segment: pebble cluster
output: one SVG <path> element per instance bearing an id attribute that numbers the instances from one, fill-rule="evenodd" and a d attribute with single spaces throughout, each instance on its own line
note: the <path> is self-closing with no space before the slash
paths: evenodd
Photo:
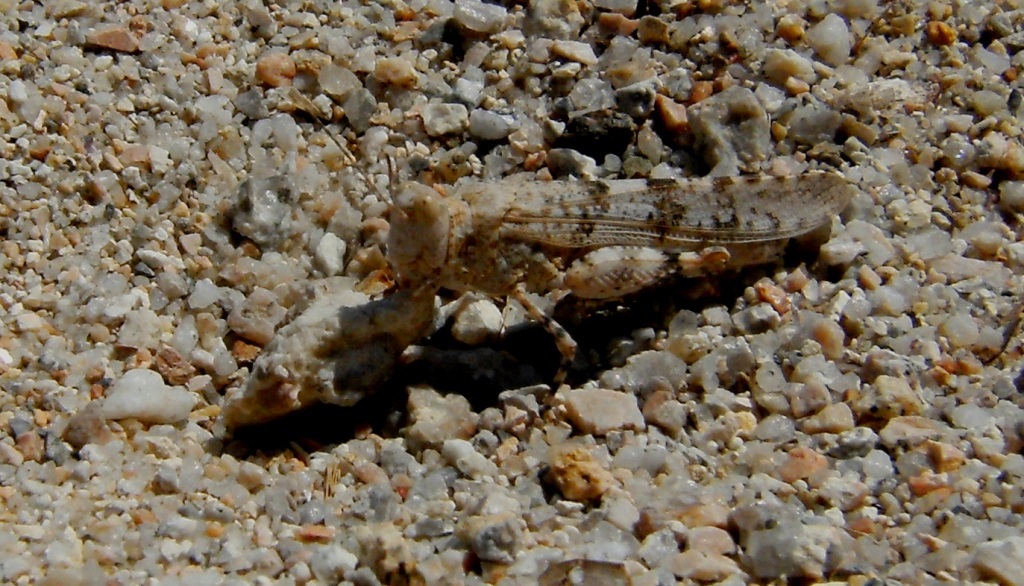
<path id="1" fill-rule="evenodd" d="M 0 582 L 18 584 L 659 584 L 838 580 L 858 584 L 983 581 L 1024 585 L 1024 400 L 1021 396 L 1024 180 L 1020 70 L 1024 69 L 1024 2 L 625 0 L 237 2 L 41 2 L 4 4 L 0 31 Z M 755 276 L 731 298 L 695 304 L 592 346 L 602 366 L 562 388 L 523 384 L 494 358 L 502 324 L 521 319 L 484 298 L 444 305 L 435 335 L 462 344 L 416 350 L 467 380 L 494 380 L 468 394 L 412 383 L 393 432 L 361 425 L 347 442 L 313 445 L 298 435 L 282 449 L 259 450 L 232 438 L 231 408 L 244 424 L 276 416 L 236 400 L 267 349 L 294 348 L 269 370 L 331 361 L 331 324 L 306 322 L 310 308 L 355 308 L 389 289 L 384 249 L 390 167 L 403 179 L 445 185 L 464 178 L 664 177 L 839 169 L 858 190 L 814 264 L 788 264 Z M 360 359 L 371 365 L 375 348 L 394 359 L 393 348 L 374 339 Z M 414 339 L 425 324 L 389 324 Z M 348 406 L 374 389 L 333 401 Z"/>

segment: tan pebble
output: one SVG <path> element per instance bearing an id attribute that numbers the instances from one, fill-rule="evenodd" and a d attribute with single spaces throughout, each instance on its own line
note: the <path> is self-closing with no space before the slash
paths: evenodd
<path id="1" fill-rule="evenodd" d="M 874 520 L 868 517 L 862 517 L 849 521 L 847 524 L 847 529 L 852 533 L 856 535 L 873 535 L 877 529 L 877 526 Z"/>
<path id="2" fill-rule="evenodd" d="M 920 497 L 938 490 L 944 489 L 948 490 L 947 484 L 944 478 L 934 474 L 929 471 L 926 471 L 921 474 L 911 477 L 908 481 L 908 485 L 912 493 L 916 496 Z"/>
<path id="3" fill-rule="evenodd" d="M 1015 67 L 1012 66 L 1005 71 L 1004 71 L 1002 75 L 1004 79 L 1008 82 L 1012 83 L 1018 80 L 1019 74 L 1019 70 Z"/>
<path id="4" fill-rule="evenodd" d="M 112 335 L 108 328 L 105 325 L 98 323 L 89 326 L 88 335 L 90 340 L 97 343 L 107 343 L 111 341 Z"/>
<path id="5" fill-rule="evenodd" d="M 361 482 L 368 485 L 377 484 L 389 484 L 390 480 L 387 473 L 379 466 L 363 459 L 353 463 L 352 470 L 356 478 Z"/>
<path id="6" fill-rule="evenodd" d="M 638 27 L 638 38 L 642 44 L 660 44 L 667 43 L 669 39 L 668 28 L 668 23 L 660 18 L 652 15 L 646 15 L 640 19 Z"/>
<path id="7" fill-rule="evenodd" d="M 938 21 L 931 21 L 926 25 L 925 30 L 926 35 L 929 41 L 933 44 L 941 46 L 947 46 L 953 44 L 957 39 L 957 33 L 952 27 L 944 22 Z"/>
<path id="8" fill-rule="evenodd" d="M 787 292 L 794 293 L 801 291 L 811 281 L 806 273 L 803 269 L 799 268 L 787 275 L 783 281 L 783 287 Z"/>
<path id="9" fill-rule="evenodd" d="M 118 160 L 124 167 L 139 167 L 147 169 L 150 168 L 150 149 L 144 144 L 132 144 L 118 155 Z"/>
<path id="10" fill-rule="evenodd" d="M 550 50 L 552 55 L 587 66 L 591 66 L 597 64 L 597 58 L 592 46 L 586 43 L 575 41 L 561 40 L 557 40 L 552 43 Z"/>
<path id="11" fill-rule="evenodd" d="M 726 0 L 697 0 L 696 4 L 699 13 L 706 14 L 714 14 L 720 12 L 725 9 Z"/>
<path id="12" fill-rule="evenodd" d="M 334 528 L 321 525 L 302 525 L 296 533 L 296 537 L 299 541 L 307 543 L 312 542 L 327 542 L 333 539 L 335 532 Z"/>
<path id="13" fill-rule="evenodd" d="M 126 364 L 126 370 L 137 369 L 148 369 L 152 364 L 154 359 L 152 353 L 146 348 L 141 348 L 133 354 Z"/>
<path id="14" fill-rule="evenodd" d="M 760 300 L 767 302 L 771 305 L 780 316 L 786 315 L 791 310 L 791 305 L 785 291 L 768 278 L 764 278 L 756 282 L 753 287 Z"/>
<path id="15" fill-rule="evenodd" d="M 623 429 L 641 430 L 645 428 L 643 417 L 637 405 L 635 394 L 605 389 L 576 389 L 562 392 L 558 394 L 564 402 L 569 419 L 577 429 L 586 434 L 605 435 L 612 431 Z"/>
<path id="16" fill-rule="evenodd" d="M 259 82 L 271 87 L 280 87 L 290 85 L 297 72 L 295 62 L 288 54 L 277 51 L 271 51 L 261 55 L 256 64 L 256 77 Z"/>
<path id="17" fill-rule="evenodd" d="M 0 41 L 0 60 L 5 61 L 13 60 L 17 59 L 17 53 L 15 49 L 11 44 L 6 42 Z"/>
<path id="18" fill-rule="evenodd" d="M 987 508 L 1004 506 L 1003 498 L 1000 495 L 989 492 L 985 492 L 978 496 L 983 506 Z"/>
<path id="19" fill-rule="evenodd" d="M 52 147 L 52 140 L 48 137 L 43 137 L 32 141 L 28 148 L 28 154 L 34 159 L 38 161 L 44 161 L 51 151 Z"/>
<path id="20" fill-rule="evenodd" d="M 106 376 L 106 371 L 105 367 L 101 364 L 95 364 L 88 370 L 85 376 L 85 380 L 90 383 L 94 383 L 100 380 Z"/>
<path id="21" fill-rule="evenodd" d="M 674 398 L 672 391 L 666 390 L 658 390 L 650 394 L 644 403 L 642 411 L 644 418 L 648 423 L 659 427 L 673 436 L 679 434 L 685 423 L 687 415 L 687 410 L 685 406 Z"/>
<path id="22" fill-rule="evenodd" d="M 689 550 L 671 555 L 664 566 L 675 575 L 685 580 L 701 582 L 716 582 L 723 581 L 733 576 L 745 576 L 735 560 L 717 553 L 710 553 L 694 550 Z"/>
<path id="23" fill-rule="evenodd" d="M 44 427 L 48 426 L 52 418 L 52 412 L 40 409 L 34 409 L 33 414 L 33 419 L 37 427 Z"/>
<path id="24" fill-rule="evenodd" d="M 961 176 L 961 180 L 963 184 L 969 187 L 977 189 L 983 189 L 988 187 L 991 185 L 992 181 L 991 177 L 972 171 L 965 171 Z"/>
<path id="25" fill-rule="evenodd" d="M 684 105 L 679 103 L 664 95 L 658 94 L 655 98 L 655 108 L 662 124 L 668 132 L 675 136 L 683 135 L 689 132 L 689 127 L 686 109 Z"/>
<path id="26" fill-rule="evenodd" d="M 966 356 L 959 356 L 957 359 L 957 372 L 964 375 L 980 375 L 984 368 L 984 365 L 979 358 L 973 355 L 968 355 Z"/>
<path id="27" fill-rule="evenodd" d="M 770 131 L 773 139 L 777 141 L 781 141 L 785 140 L 788 136 L 788 127 L 787 127 L 776 121 L 773 121 L 770 126 Z"/>
<path id="28" fill-rule="evenodd" d="M 114 26 L 101 29 L 93 30 L 86 34 L 86 43 L 94 47 L 118 52 L 129 53 L 134 53 L 139 51 L 140 45 L 139 40 L 128 28 L 121 26 Z"/>
<path id="29" fill-rule="evenodd" d="M 953 471 L 959 469 L 964 463 L 966 459 L 965 453 L 957 447 L 947 444 L 931 440 L 925 442 L 925 447 L 934 467 L 935 471 L 940 473 Z"/>
<path id="30" fill-rule="evenodd" d="M 803 39 L 806 30 L 807 22 L 802 18 L 794 14 L 787 14 L 780 19 L 776 28 L 777 35 L 791 44 L 796 43 Z"/>
<path id="31" fill-rule="evenodd" d="M 807 447 L 797 447 L 790 451 L 786 461 L 778 468 L 779 478 L 788 483 L 792 483 L 798 480 L 807 478 L 822 470 L 826 469 L 828 465 L 826 457 Z"/>
<path id="32" fill-rule="evenodd" d="M 843 133 L 852 137 L 856 138 L 867 145 L 874 145 L 879 138 L 880 132 L 877 126 L 862 122 L 853 116 L 848 114 L 843 114 L 840 129 Z"/>
<path id="33" fill-rule="evenodd" d="M 948 431 L 948 427 L 941 423 L 922 416 L 902 416 L 892 418 L 879 433 L 879 437 L 884 445 L 890 446 L 901 445 L 912 447 L 919 445 L 929 439 L 939 436 Z"/>
<path id="34" fill-rule="evenodd" d="M 413 65 L 408 59 L 400 57 L 386 58 L 378 60 L 375 67 L 374 76 L 380 82 L 387 85 L 393 85 L 403 87 L 415 87 L 418 80 L 418 75 Z"/>
<path id="35" fill-rule="evenodd" d="M 907 14 L 897 16 L 889 20 L 889 26 L 892 33 L 899 36 L 909 36 L 913 34 L 917 27 L 918 15 L 914 14 Z"/>
<path id="36" fill-rule="evenodd" d="M 713 82 L 709 81 L 696 81 L 693 85 L 689 98 L 689 102 L 692 104 L 698 103 L 706 99 L 712 95 L 714 87 Z"/>
<path id="37" fill-rule="evenodd" d="M 16 467 L 20 466 L 24 463 L 25 458 L 21 452 L 13 446 L 2 442 L 0 442 L 0 463 L 6 464 Z"/>
<path id="38" fill-rule="evenodd" d="M 675 511 L 671 512 L 673 518 L 691 528 L 702 527 L 713 527 L 726 528 L 728 525 L 729 509 L 723 504 L 718 502 L 709 502 L 707 503 L 699 503 L 694 505 L 681 508 Z"/>
<path id="39" fill-rule="evenodd" d="M 821 345 L 823 354 L 832 361 L 838 359 L 842 356 L 845 340 L 845 333 L 839 324 L 829 319 L 819 319 L 812 325 L 811 332 L 811 337 Z"/>
<path id="40" fill-rule="evenodd" d="M 604 31 L 617 36 L 630 36 L 636 31 L 639 25 L 637 20 L 629 18 L 623 14 L 613 13 L 601 13 L 598 18 L 598 24 Z"/>
<path id="41" fill-rule="evenodd" d="M 130 513 L 130 517 L 136 526 L 154 523 L 158 522 L 158 516 L 150 510 L 146 508 L 134 508 Z"/>
<path id="42" fill-rule="evenodd" d="M 879 274 L 873 270 L 869 265 L 862 265 L 858 270 L 858 282 L 862 288 L 869 290 L 873 290 L 878 288 L 882 284 L 882 280 Z"/>
<path id="43" fill-rule="evenodd" d="M 42 437 L 34 431 L 27 431 L 18 435 L 15 441 L 18 450 L 26 460 L 30 460 L 38 462 L 42 461 L 45 447 Z"/>
<path id="44" fill-rule="evenodd" d="M 802 421 L 802 429 L 806 434 L 829 433 L 841 433 L 853 429 L 855 424 L 853 414 L 849 406 L 844 403 L 836 403 L 826 407 L 816 414 Z"/>
<path id="45" fill-rule="evenodd" d="M 577 445 L 552 446 L 549 456 L 550 466 L 547 478 L 567 500 L 586 501 L 598 499 L 609 489 L 616 484 L 613 476 L 586 447 Z"/>
<path id="46" fill-rule="evenodd" d="M 157 352 L 155 365 L 157 370 L 164 378 L 169 383 L 173 385 L 183 385 L 195 375 L 196 369 L 189 363 L 182 356 L 178 351 L 171 346 L 165 345 Z"/>
<path id="47" fill-rule="evenodd" d="M 223 536 L 225 532 L 224 526 L 221 524 L 216 522 L 212 522 L 207 524 L 205 531 L 206 536 L 214 539 L 219 538 Z"/>
<path id="48" fill-rule="evenodd" d="M 700 551 L 706 553 L 712 553 L 728 555 L 734 553 L 736 549 L 736 545 L 731 536 L 727 531 L 721 528 L 713 526 L 693 527 L 687 534 L 686 538 L 687 544 L 687 549 Z"/>
<path id="49" fill-rule="evenodd" d="M 869 416 L 884 419 L 889 419 L 903 415 L 917 415 L 924 409 L 923 401 L 904 379 L 899 378 L 888 375 L 880 375 L 870 386 L 866 388 L 860 398 L 852 402 L 852 408 L 859 416 Z"/>
<path id="50" fill-rule="evenodd" d="M 218 405 L 208 405 L 208 406 L 197 409 L 193 411 L 189 414 L 189 418 L 194 420 L 206 418 L 207 419 L 214 419 L 221 413 L 221 407 Z"/>
<path id="51" fill-rule="evenodd" d="M 98 384 L 91 384 L 90 387 L 90 393 L 89 395 L 91 399 L 97 399 L 102 398 L 105 394 L 106 387 L 102 385 Z"/>
<path id="52" fill-rule="evenodd" d="M 810 85 L 805 81 L 795 77 L 788 77 L 783 85 L 786 91 L 791 95 L 795 96 L 804 94 L 810 92 Z"/>
<path id="53" fill-rule="evenodd" d="M 231 351 L 232 355 L 238 362 L 245 363 L 249 363 L 255 360 L 257 356 L 259 356 L 263 349 L 258 345 L 252 344 L 243 340 L 235 340 L 232 345 Z"/>

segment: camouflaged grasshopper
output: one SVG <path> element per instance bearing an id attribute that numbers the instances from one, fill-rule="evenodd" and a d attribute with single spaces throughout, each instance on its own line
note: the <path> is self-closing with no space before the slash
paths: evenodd
<path id="1" fill-rule="evenodd" d="M 423 184 L 407 183 L 399 187 L 392 202 L 387 256 L 401 287 L 426 287 L 513 297 L 554 335 L 564 360 L 555 381 L 560 384 L 575 354 L 576 342 L 524 295 L 528 292 L 561 296 L 570 294 L 589 299 L 614 299 L 640 290 L 675 272 L 692 277 L 774 261 L 780 256 L 789 240 L 826 228 L 851 198 L 849 185 L 838 173 L 812 172 L 787 178 L 768 176 L 651 180 L 575 181 L 515 181 L 462 184 L 446 197 Z"/>

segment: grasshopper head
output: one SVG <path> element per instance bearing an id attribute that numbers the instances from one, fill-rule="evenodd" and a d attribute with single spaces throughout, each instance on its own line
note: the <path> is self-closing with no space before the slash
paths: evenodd
<path id="1" fill-rule="evenodd" d="M 445 203 L 436 191 L 422 184 L 404 183 L 394 196 L 389 218 L 390 226 L 387 257 L 401 284 L 414 286 L 431 284 L 443 267 L 446 260 L 450 226 L 449 212 Z"/>

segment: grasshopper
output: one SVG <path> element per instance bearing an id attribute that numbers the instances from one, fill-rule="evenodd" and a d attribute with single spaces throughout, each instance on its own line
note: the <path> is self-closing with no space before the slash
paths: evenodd
<path id="1" fill-rule="evenodd" d="M 399 290 L 377 301 L 348 290 L 344 282 L 324 282 L 312 305 L 279 331 L 255 364 L 246 385 L 226 400 L 222 417 L 228 429 L 259 423 L 321 401 L 350 407 L 386 379 L 409 346 L 430 332 L 436 312 L 435 295 L 441 289 L 514 298 L 553 335 L 563 360 L 554 381 L 561 384 L 576 353 L 576 342 L 529 298 L 526 293 L 548 294 L 557 299 L 569 294 L 588 299 L 613 299 L 640 290 L 673 273 L 695 276 L 774 261 L 782 252 L 787 241 L 825 228 L 850 199 L 850 187 L 840 175 L 816 171 L 795 177 L 703 178 L 681 180 L 523 181 L 460 184 L 447 197 L 431 187 L 412 182 L 399 185 L 392 197 L 356 166 L 357 173 L 390 205 L 387 257 Z M 342 153 L 354 164 L 356 158 L 339 142 Z M 394 164 L 388 159 L 392 185 L 396 185 Z"/>
<path id="2" fill-rule="evenodd" d="M 789 240 L 826 228 L 850 200 L 850 186 L 839 174 L 827 172 L 813 172 L 793 177 L 760 176 L 681 179 L 585 181 L 517 181 L 462 184 L 446 197 L 426 185 L 411 183 L 401 185 L 392 199 L 387 257 L 401 287 L 423 287 L 514 298 L 554 336 L 563 360 L 554 382 L 561 383 L 574 357 L 576 344 L 567 332 L 532 303 L 525 293 L 552 294 L 558 299 L 570 293 L 584 299 L 614 299 L 640 290 L 673 273 L 696 276 L 771 262 L 779 257 Z"/>

